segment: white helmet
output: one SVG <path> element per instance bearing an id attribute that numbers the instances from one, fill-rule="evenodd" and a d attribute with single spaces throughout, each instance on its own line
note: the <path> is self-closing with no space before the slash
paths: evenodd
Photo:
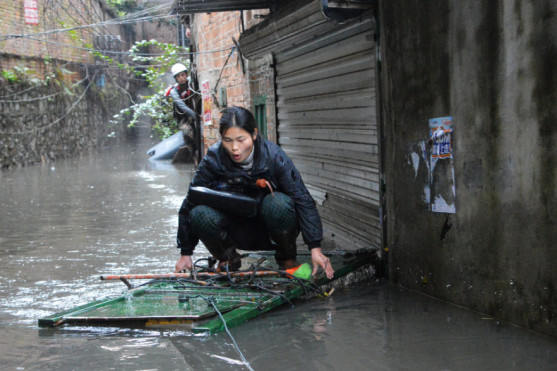
<path id="1" fill-rule="evenodd" d="M 174 64 L 171 68 L 171 73 L 172 73 L 175 78 L 176 76 L 176 75 L 182 72 L 187 72 L 187 70 L 186 66 L 180 63 L 176 63 L 178 64 Z"/>

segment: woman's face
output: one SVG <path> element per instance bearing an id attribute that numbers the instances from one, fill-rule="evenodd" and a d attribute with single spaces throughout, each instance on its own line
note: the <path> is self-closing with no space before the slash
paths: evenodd
<path id="1" fill-rule="evenodd" d="M 245 130 L 234 125 L 225 131 L 222 136 L 222 143 L 225 149 L 233 161 L 237 163 L 240 163 L 246 160 L 252 151 L 257 134 L 257 128 L 252 136 Z"/>

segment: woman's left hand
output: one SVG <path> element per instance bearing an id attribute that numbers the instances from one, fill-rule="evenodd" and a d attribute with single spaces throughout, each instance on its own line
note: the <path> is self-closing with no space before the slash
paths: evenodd
<path id="1" fill-rule="evenodd" d="M 315 275 L 317 273 L 319 266 L 323 269 L 328 279 L 332 279 L 334 275 L 334 271 L 330 262 L 330 259 L 324 255 L 319 247 L 311 249 L 311 253 L 313 268 L 312 275 Z"/>
<path id="2" fill-rule="evenodd" d="M 181 255 L 175 266 L 175 273 L 179 273 L 183 271 L 188 270 L 192 271 L 193 266 L 192 261 L 192 257 L 187 255 Z"/>

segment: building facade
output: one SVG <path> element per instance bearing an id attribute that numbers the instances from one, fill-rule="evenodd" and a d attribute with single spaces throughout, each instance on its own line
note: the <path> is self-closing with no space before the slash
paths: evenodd
<path id="1" fill-rule="evenodd" d="M 266 60 L 265 68 L 273 68 L 276 140 L 294 160 L 319 206 L 330 246 L 346 249 L 361 247 L 377 249 L 387 266 L 386 272 L 392 281 L 426 294 L 557 337 L 557 288 L 556 167 L 557 160 L 555 120 L 557 44 L 556 4 L 548 0 L 536 3 L 498 2 L 471 4 L 454 1 L 291 1 L 213 1 L 177 0 L 179 11 L 190 12 L 245 10 L 246 5 L 271 9 L 263 21 L 241 32 L 238 46 L 248 63 Z M 261 94 L 250 87 L 247 95 Z"/>
<path id="2" fill-rule="evenodd" d="M 115 15 L 102 0 L 92 1 L 25 1 L 7 0 L 0 3 L 0 15 L 3 20 L 0 24 L 0 168 L 52 161 L 57 158 L 71 156 L 101 145 L 105 142 L 123 136 L 127 133 L 126 122 L 116 126 L 110 122 L 114 114 L 129 106 L 137 88 L 146 83 L 90 52 L 94 49 L 122 64 L 129 62 L 126 53 L 137 38 L 149 39 L 156 33 L 163 36 L 162 42 L 175 42 L 177 38 L 176 25 L 168 25 L 161 22 L 153 22 L 146 25 L 129 21 L 115 20 Z"/>
<path id="3" fill-rule="evenodd" d="M 241 31 L 258 22 L 269 11 L 263 10 L 248 10 L 244 12 L 234 11 L 199 13 L 190 14 L 186 19 L 187 26 L 191 32 L 192 64 L 192 72 L 197 79 L 200 91 L 204 85 L 208 88 L 209 97 L 204 99 L 206 103 L 209 98 L 211 105 L 211 118 L 204 121 L 202 130 L 203 146 L 205 150 L 211 145 L 219 140 L 218 124 L 222 111 L 227 107 L 235 105 L 250 109 L 256 116 L 261 134 L 270 140 L 276 141 L 274 102 L 274 87 L 273 70 L 270 66 L 271 62 L 267 59 L 252 61 L 243 58 L 238 43 Z"/>

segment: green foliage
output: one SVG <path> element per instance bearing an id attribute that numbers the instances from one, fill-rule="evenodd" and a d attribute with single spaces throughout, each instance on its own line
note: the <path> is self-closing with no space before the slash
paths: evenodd
<path id="1" fill-rule="evenodd" d="M 152 90 L 156 92 L 152 95 L 144 96 L 142 102 L 136 103 L 125 109 L 113 117 L 113 122 L 117 122 L 125 117 L 130 119 L 128 126 L 134 126 L 139 120 L 141 116 L 146 115 L 150 116 L 154 121 L 153 128 L 160 138 L 164 139 L 170 136 L 179 130 L 178 125 L 172 114 L 173 106 L 167 97 L 164 96 L 164 90 L 166 87 L 161 78 L 164 74 L 168 72 L 173 64 L 180 62 L 189 67 L 189 60 L 183 60 L 182 54 L 188 52 L 187 48 L 180 47 L 169 43 L 162 43 L 155 40 L 148 41 L 144 40 L 134 44 L 130 49 L 132 62 L 141 63 L 141 67 L 132 67 L 126 64 L 122 64 L 115 61 L 111 58 L 98 52 L 92 52 L 95 56 L 108 63 L 114 64 L 123 69 L 137 76 L 145 79 Z M 151 56 L 145 52 L 149 48 L 152 52 Z"/>
<path id="2" fill-rule="evenodd" d="M 128 118 L 129 122 L 128 126 L 131 127 L 135 125 L 143 115 L 150 116 L 154 122 L 152 128 L 158 136 L 162 139 L 169 137 L 179 130 L 178 125 L 172 114 L 173 107 L 172 103 L 164 95 L 164 91 L 161 90 L 152 95 L 143 97 L 145 99 L 143 102 L 134 104 L 131 106 L 122 110 L 117 114 L 113 116 L 113 122 L 117 122 L 122 119 Z"/>
<path id="3" fill-rule="evenodd" d="M 55 89 L 68 96 L 75 96 L 76 93 L 73 85 L 70 85 L 64 80 L 63 75 L 72 72 L 62 68 L 50 68 L 51 72 L 46 72 L 44 80 L 37 77 L 36 78 L 35 71 L 24 66 L 15 66 L 14 68 L 7 70 L 2 70 L 1 73 L 2 80 L 9 82 L 7 83 L 36 87 L 47 86 Z M 45 65 L 49 65 L 51 60 L 45 58 Z M 48 102 L 52 101 L 52 98 L 48 98 Z"/>
<path id="4" fill-rule="evenodd" d="M 11 83 L 16 83 L 20 80 L 19 79 L 15 71 L 13 70 L 2 70 L 1 74 L 3 78 L 7 81 Z"/>
<path id="5" fill-rule="evenodd" d="M 37 78 L 33 75 L 33 71 L 26 67 L 22 66 L 15 66 L 14 68 L 1 71 L 1 75 L 3 79 L 10 83 L 28 83 L 32 85 L 43 85 L 49 82 Z"/>
<path id="6" fill-rule="evenodd" d="M 136 75 L 145 78 L 151 87 L 156 87 L 161 84 L 159 79 L 167 72 L 169 72 L 172 65 L 179 62 L 189 68 L 189 60 L 184 60 L 182 54 L 187 53 L 189 49 L 168 43 L 162 43 L 155 40 L 148 41 L 144 40 L 134 44 L 129 51 L 132 55 L 131 60 L 138 63 L 145 63 L 144 69 L 135 69 Z M 148 50 L 148 48 L 153 47 L 153 54 L 158 54 L 160 55 L 150 56 L 141 50 Z"/>
<path id="7" fill-rule="evenodd" d="M 130 13 L 139 9 L 139 7 L 136 0 L 105 0 L 106 4 L 116 13 L 118 17 L 122 17 L 128 13 Z"/>
<path id="8" fill-rule="evenodd" d="M 144 78 L 148 84 L 156 93 L 152 95 L 143 97 L 144 101 L 132 105 L 113 117 L 112 123 L 116 124 L 125 118 L 130 120 L 128 126 L 133 127 L 143 115 L 149 115 L 154 121 L 153 128 L 162 140 L 179 131 L 178 125 L 172 114 L 173 105 L 164 95 L 162 90 L 166 88 L 160 78 L 169 71 L 172 65 L 179 62 L 189 68 L 189 60 L 184 60 L 183 54 L 190 50 L 170 43 L 162 43 L 155 40 L 145 40 L 137 42 L 130 48 L 131 60 L 140 66 L 132 67 L 125 63 L 121 63 L 109 56 L 95 49 L 93 45 L 85 43 L 73 29 L 67 33 L 72 39 L 81 43 L 100 62 L 115 65 L 120 69 L 138 77 Z M 108 0 L 107 4 L 124 14 L 138 8 L 136 0 Z M 62 22 L 61 22 L 61 28 L 71 28 Z"/>
<path id="9" fill-rule="evenodd" d="M 73 29 L 73 30 L 70 28 L 74 27 L 70 24 L 63 21 L 59 21 L 58 23 L 62 29 L 67 29 L 66 34 L 73 40 L 77 42 L 82 43 L 84 42 L 80 34 L 78 34 L 77 30 Z"/>

